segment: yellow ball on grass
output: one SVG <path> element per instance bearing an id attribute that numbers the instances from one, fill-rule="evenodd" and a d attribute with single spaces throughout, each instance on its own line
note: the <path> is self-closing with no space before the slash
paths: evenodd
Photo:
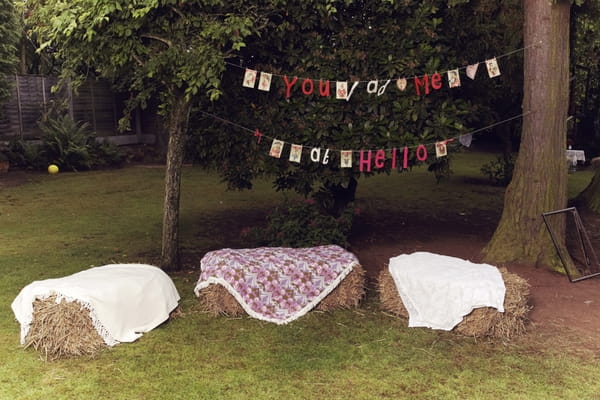
<path id="1" fill-rule="evenodd" d="M 47 168 L 49 174 L 57 174 L 59 171 L 58 165 L 52 164 L 48 166 L 48 170 Z"/>

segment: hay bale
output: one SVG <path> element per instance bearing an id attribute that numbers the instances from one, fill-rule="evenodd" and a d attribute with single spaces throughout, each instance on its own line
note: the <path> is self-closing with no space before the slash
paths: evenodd
<path id="1" fill-rule="evenodd" d="M 94 327 L 88 310 L 76 301 L 68 302 L 63 299 L 57 304 L 55 294 L 45 299 L 36 299 L 33 303 L 33 317 L 30 329 L 25 339 L 25 348 L 32 347 L 43 354 L 46 360 L 54 360 L 64 358 L 75 357 L 84 355 L 93 356 L 108 346 L 105 343 Z"/>
<path id="2" fill-rule="evenodd" d="M 338 309 L 357 307 L 365 294 L 365 272 L 361 265 L 357 265 L 352 270 L 337 287 L 333 290 L 317 305 L 316 310 L 327 311 Z"/>
<path id="3" fill-rule="evenodd" d="M 361 265 L 357 265 L 352 270 L 338 286 L 316 306 L 316 310 L 327 311 L 335 309 L 356 307 L 364 296 L 365 292 L 365 272 Z M 215 316 L 220 314 L 232 317 L 238 316 L 246 314 L 246 312 L 234 297 L 222 286 L 218 284 L 213 284 L 200 291 L 199 296 L 200 308 L 205 311 Z"/>
<path id="4" fill-rule="evenodd" d="M 199 292 L 199 303 L 201 309 L 213 315 L 213 316 L 222 315 L 233 317 L 239 316 L 245 314 L 245 311 L 235 298 L 220 284 L 211 284 Z"/>
<path id="5" fill-rule="evenodd" d="M 529 285 L 526 280 L 515 274 L 509 272 L 504 268 L 499 268 L 505 284 L 506 290 L 504 305 L 505 310 L 502 314 L 492 307 L 477 308 L 465 317 L 453 330 L 461 334 L 469 336 L 498 338 L 506 340 L 524 333 L 527 315 L 531 308 L 528 304 L 529 292 Z M 397 291 L 396 285 L 387 267 L 380 272 L 378 279 L 378 290 L 382 309 L 408 319 L 408 313 Z"/>

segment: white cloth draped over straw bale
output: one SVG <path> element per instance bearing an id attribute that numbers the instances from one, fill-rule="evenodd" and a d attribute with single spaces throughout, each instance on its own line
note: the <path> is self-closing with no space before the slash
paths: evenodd
<path id="1" fill-rule="evenodd" d="M 335 289 L 354 269 L 361 271 L 358 276 L 362 279 L 362 269 L 355 255 L 336 245 L 328 245 L 306 248 L 293 248 L 267 247 L 252 249 L 223 249 L 207 253 L 201 260 L 201 274 L 194 290 L 196 295 L 200 297 L 202 290 L 212 285 L 221 285 L 235 298 L 244 311 L 252 317 L 277 324 L 286 324 L 302 316 L 312 309 Z M 364 283 L 362 283 L 358 292 L 363 293 Z"/>
<path id="2" fill-rule="evenodd" d="M 177 307 L 180 297 L 171 279 L 158 267 L 142 264 L 112 264 L 82 271 L 66 277 L 33 282 L 22 289 L 12 304 L 12 309 L 21 327 L 21 343 L 24 344 L 33 319 L 33 302 L 37 299 L 45 299 L 55 295 L 57 304 L 63 300 L 69 302 L 75 301 L 88 310 L 95 329 L 109 347 L 122 342 L 133 342 L 147 332 L 153 329 L 169 318 L 169 314 Z"/>
<path id="3" fill-rule="evenodd" d="M 425 327 L 444 330 L 451 330 L 462 321 L 464 316 L 477 308 L 486 307 L 496 308 L 500 312 L 504 312 L 504 299 L 506 290 L 501 273 L 496 267 L 486 264 L 477 264 L 458 258 L 425 252 L 417 252 L 412 254 L 404 254 L 390 259 L 389 270 L 403 303 L 409 313 L 409 327 Z"/>

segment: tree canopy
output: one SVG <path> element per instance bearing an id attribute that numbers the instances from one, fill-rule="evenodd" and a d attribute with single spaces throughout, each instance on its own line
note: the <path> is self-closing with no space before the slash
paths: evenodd
<path id="1" fill-rule="evenodd" d="M 41 41 L 40 50 L 51 47 L 61 64 L 62 76 L 76 83 L 89 76 L 100 76 L 112 80 L 117 86 L 131 94 L 129 108 L 139 105 L 143 107 L 150 98 L 157 99 L 169 135 L 163 216 L 162 265 L 166 268 L 178 268 L 178 224 L 181 168 L 191 106 L 215 99 L 221 94 L 221 74 L 225 67 L 225 59 L 244 46 L 244 38 L 259 27 L 257 7 L 246 5 L 241 1 L 199 0 L 195 1 L 143 0 L 134 2 L 123 0 L 79 0 L 66 2 L 62 0 L 33 0 L 26 3 L 28 22 L 33 26 Z M 126 117 L 121 126 L 126 128 L 128 121 Z"/>
<path id="2" fill-rule="evenodd" d="M 457 95 L 462 89 L 448 89 L 445 74 L 438 90 L 421 88 L 421 95 L 416 94 L 414 78 L 445 71 L 454 66 L 462 66 L 444 33 L 443 1 L 406 1 L 398 2 L 375 0 L 343 1 L 331 2 L 331 7 L 318 7 L 322 1 L 292 1 L 286 1 L 286 7 L 272 12 L 260 36 L 249 37 L 234 66 L 229 66 L 225 72 L 224 95 L 210 110 L 218 115 L 225 115 L 239 124 L 258 129 L 269 138 L 258 143 L 252 135 L 200 115 L 194 124 L 197 155 L 202 162 L 218 167 L 231 187 L 250 187 L 253 178 L 264 174 L 275 175 L 275 188 L 295 190 L 305 195 L 318 193 L 325 205 L 338 212 L 344 204 L 336 204 L 336 192 L 352 199 L 352 193 L 346 192 L 360 176 L 392 171 L 391 149 L 410 147 L 410 167 L 417 162 L 415 147 L 456 136 L 465 130 L 465 122 L 470 119 L 469 105 Z M 241 87 L 245 67 L 274 74 L 271 91 L 267 92 Z M 372 168 L 368 173 L 360 167 L 360 149 L 386 151 L 387 159 L 382 168 Z M 273 138 L 285 141 L 286 147 L 280 159 L 267 156 Z M 335 99 L 336 80 L 348 80 L 349 101 Z M 287 161 L 291 143 L 304 146 L 301 164 Z M 353 150 L 353 168 L 340 168 L 340 154 L 339 150 Z M 448 167 L 444 159 L 437 160 L 431 146 L 428 159 L 433 165 L 432 169 Z M 397 86 L 399 77 L 407 77 L 408 87 L 402 92 Z M 310 151 L 315 148 L 320 149 L 319 163 L 310 160 Z M 333 149 L 326 165 L 323 158 L 327 149 Z M 358 80 L 358 87 L 351 91 Z"/>
<path id="3" fill-rule="evenodd" d="M 42 50 L 50 46 L 61 63 L 62 76 L 76 80 L 89 75 L 111 79 L 123 89 L 131 92 L 137 104 L 142 104 L 152 96 L 160 98 L 162 106 L 167 108 L 175 91 L 190 99 L 197 95 L 215 100 L 220 94 L 220 74 L 224 68 L 224 59 L 243 46 L 243 39 L 251 33 L 255 21 L 251 14 L 235 13 L 241 9 L 241 2 L 150 0 L 133 2 L 124 0 L 79 0 L 66 2 L 59 0 L 26 2 L 30 12 L 29 21 L 40 36 Z"/>

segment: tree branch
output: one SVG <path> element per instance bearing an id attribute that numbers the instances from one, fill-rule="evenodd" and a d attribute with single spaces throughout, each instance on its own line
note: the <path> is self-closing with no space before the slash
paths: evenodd
<path id="1" fill-rule="evenodd" d="M 144 62 L 135 54 L 133 54 L 132 57 L 140 66 L 144 66 Z"/>
<path id="2" fill-rule="evenodd" d="M 143 34 L 139 36 L 143 38 L 152 39 L 161 42 L 165 44 L 170 48 L 174 45 L 172 43 L 170 40 L 163 38 L 162 37 L 150 34 Z"/>

